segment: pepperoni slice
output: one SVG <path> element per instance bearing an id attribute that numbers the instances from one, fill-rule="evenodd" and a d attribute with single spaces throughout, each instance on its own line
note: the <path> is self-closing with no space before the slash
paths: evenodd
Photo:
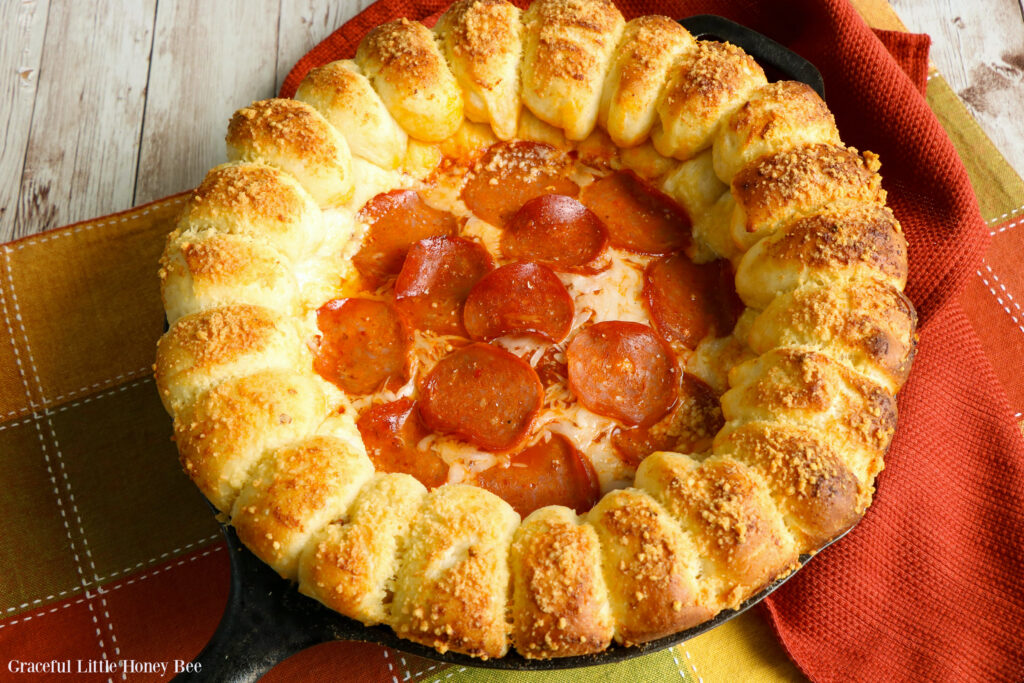
<path id="1" fill-rule="evenodd" d="M 599 260 L 608 243 L 608 233 L 602 221 L 578 200 L 564 195 L 548 194 L 530 200 L 512 217 L 502 235 L 500 243 L 502 254 L 509 259 L 537 261 L 558 271 L 592 273 L 599 271 L 602 265 Z"/>
<path id="2" fill-rule="evenodd" d="M 398 274 L 411 246 L 420 240 L 431 237 L 457 234 L 458 222 L 454 215 L 428 206 L 415 191 L 399 189 L 377 195 L 360 210 L 358 218 L 370 226 L 360 250 L 352 259 L 356 269 L 376 287 L 389 277 Z"/>
<path id="3" fill-rule="evenodd" d="M 441 360 L 427 376 L 423 384 L 420 411 L 426 425 L 437 432 L 454 434 L 486 450 L 500 450 L 512 448 L 526 435 L 541 406 L 544 391 L 535 372 L 527 363 L 505 350 L 483 343 L 473 343 L 450 354 Z"/>
<path id="4" fill-rule="evenodd" d="M 504 499 L 523 517 L 542 507 L 550 505 L 564 505 L 581 514 L 590 509 L 600 497 L 600 488 L 597 476 L 590 462 L 562 435 L 552 434 L 548 440 L 542 440 L 511 457 L 507 466 L 497 465 L 479 474 L 476 480 L 477 485 L 494 493 Z"/>
<path id="5" fill-rule="evenodd" d="M 461 198 L 469 209 L 479 218 L 495 226 L 503 227 L 521 207 L 530 200 L 545 194 L 577 195 L 579 191 L 578 185 L 566 177 L 572 162 L 565 154 L 546 144 L 523 141 L 497 143 L 491 146 L 474 168 L 461 192 Z"/>
<path id="6" fill-rule="evenodd" d="M 471 291 L 466 301 L 463 316 L 466 331 L 473 340 L 488 340 L 508 334 L 533 334 L 554 342 L 563 340 L 571 329 L 574 313 L 572 298 L 558 277 L 550 268 L 535 262 L 506 264 L 482 278 Z"/>
<path id="7" fill-rule="evenodd" d="M 411 336 L 407 326 L 393 306 L 386 302 L 366 299 L 350 298 L 329 301 L 317 310 L 317 325 L 322 335 L 314 360 L 314 369 L 324 378 L 350 394 L 365 394 L 372 393 L 383 387 L 396 388 L 408 381 L 409 359 Z"/>
<path id="8" fill-rule="evenodd" d="M 467 296 L 480 279 L 494 268 L 494 261 L 482 245 L 464 238 L 444 236 L 431 238 L 418 242 L 410 249 L 395 284 L 395 304 L 415 328 L 442 334 L 465 334 L 462 319 L 462 308 Z"/>
<path id="9" fill-rule="evenodd" d="M 594 412 L 630 425 L 648 426 L 660 420 L 673 406 L 678 390 L 678 369 L 670 348 L 650 327 L 638 323 L 619 321 L 607 321 L 591 325 L 576 336 L 567 349 L 569 387 L 584 406 Z"/>
<path id="10" fill-rule="evenodd" d="M 428 488 L 434 488 L 443 485 L 447 481 L 448 465 L 434 451 L 418 449 L 419 442 L 431 434 L 421 423 L 415 410 L 414 400 L 404 397 L 397 401 L 374 406 L 361 415 L 356 423 L 368 454 L 377 471 L 393 473 L 404 473 L 412 475 Z"/>
<path id="11" fill-rule="evenodd" d="M 624 462 L 635 467 L 650 454 L 659 451 L 673 451 L 683 453 L 697 453 L 708 449 L 714 437 L 724 424 L 719 401 L 712 389 L 700 379 L 688 373 L 684 373 L 680 384 L 678 400 L 669 414 L 652 426 L 617 430 L 612 437 L 612 442 Z"/>
<path id="12" fill-rule="evenodd" d="M 648 185 L 630 171 L 619 171 L 599 179 L 582 189 L 580 196 L 581 201 L 603 221 L 608 231 L 611 245 L 632 251 L 647 254 L 665 254 L 687 247 L 691 241 L 691 223 L 685 211 L 668 197 Z"/>
<path id="13" fill-rule="evenodd" d="M 735 291 L 731 267 L 727 261 L 719 260 L 704 264 L 695 264 L 683 253 L 677 253 L 651 263 L 646 270 L 644 292 L 647 307 L 658 331 L 668 340 L 678 342 L 692 350 L 709 332 L 718 337 L 731 333 L 744 306 Z"/>

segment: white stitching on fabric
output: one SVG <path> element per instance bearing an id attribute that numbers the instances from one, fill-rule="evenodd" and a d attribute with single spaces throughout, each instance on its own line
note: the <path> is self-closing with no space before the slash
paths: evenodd
<path id="1" fill-rule="evenodd" d="M 152 372 L 152 366 L 148 365 L 130 372 L 122 373 L 112 378 L 88 385 L 67 393 L 59 395 L 51 399 L 43 398 L 40 407 L 44 408 L 64 400 L 76 398 L 88 392 L 106 387 L 119 381 L 145 373 Z M 39 416 L 40 412 L 35 403 L 30 401 L 30 406 L 27 415 Z M 2 417 L 9 417 L 21 413 L 24 409 L 16 409 L 7 413 Z M 149 377 L 139 381 L 151 381 L 153 377 Z M 111 391 L 118 391 L 121 387 L 114 387 Z M 97 394 L 89 399 L 98 398 L 101 394 Z M 59 407 L 56 411 L 64 410 L 64 407 Z"/>
<path id="2" fill-rule="evenodd" d="M 1024 334 L 1024 325 L 1011 311 L 1006 305 L 1001 297 L 997 293 L 989 281 L 983 276 L 981 271 L 978 269 L 977 274 L 988 289 L 1016 325 L 1019 330 Z M 994 279 L 998 280 L 994 273 L 989 266 L 986 265 L 986 267 L 992 275 Z M 1012 299 L 1007 291 L 1008 298 Z"/>
<path id="3" fill-rule="evenodd" d="M 676 653 L 676 647 L 670 647 L 669 650 L 674 661 L 678 672 L 680 676 L 685 682 L 686 676 L 683 671 L 682 667 L 678 659 Z"/>
<path id="4" fill-rule="evenodd" d="M 185 564 L 208 556 L 224 549 L 224 546 L 216 546 L 200 554 L 181 559 L 172 565 L 161 567 L 139 576 L 113 585 L 105 588 L 97 588 L 97 594 L 104 594 L 112 592 L 126 586 L 132 585 Z M 47 615 L 81 604 L 97 596 L 86 590 L 85 596 L 63 605 L 50 608 L 29 616 L 16 618 L 0 624 L 0 629 Z"/>
<path id="5" fill-rule="evenodd" d="M 1021 307 L 1014 299 L 1012 293 L 1008 291 L 1004 284 L 1000 280 L 998 276 L 988 264 L 983 264 L 986 269 L 991 275 L 994 283 L 996 283 L 1006 296 L 1008 300 L 1018 311 L 1022 311 Z"/>
<path id="6" fill-rule="evenodd" d="M 97 582 L 102 582 L 152 564 L 156 562 L 194 547 L 215 540 L 221 536 L 219 532 L 210 536 L 187 544 L 153 557 L 129 567 L 115 571 L 103 577 L 98 577 Z M 68 594 L 72 590 L 65 590 L 57 593 L 33 600 L 17 606 L 6 608 L 5 613 L 13 612 L 37 604 L 58 598 Z"/>
<path id="7" fill-rule="evenodd" d="M 217 539 L 221 536 L 220 531 L 210 536 L 187 544 L 173 550 L 162 553 L 159 555 L 137 563 L 124 569 L 115 571 L 103 577 L 98 577 L 97 582 L 102 582 L 152 564 L 173 555 L 193 547 L 207 543 Z"/>
<path id="8" fill-rule="evenodd" d="M 129 384 L 122 385 L 90 396 L 84 399 L 60 406 L 49 411 L 52 414 L 58 414 L 80 406 L 115 394 L 120 393 L 147 383 L 154 381 L 154 377 L 145 377 Z M 0 425 L 0 431 L 18 426 L 23 425 L 38 419 L 38 415 L 21 420 Z"/>
<path id="9" fill-rule="evenodd" d="M 94 582 L 97 576 L 97 571 L 80 515 L 70 484 L 50 410 L 44 406 L 42 412 L 50 432 L 51 442 L 64 485 L 65 492 L 77 525 L 82 547 L 92 569 Z M 25 352 L 37 390 L 43 395 L 42 385 L 20 309 L 12 273 L 10 257 L 11 251 L 8 246 L 4 251 L 6 264 L 6 272 L 12 308 L 22 336 Z M 60 509 L 81 583 L 85 588 L 90 582 L 85 577 L 81 561 L 71 534 L 63 504 Z M 38 419 L 35 424 L 44 458 L 59 502 L 60 496 Z M 106 648 L 98 628 L 97 635 L 104 660 L 108 658 Z M 27 378 L 23 372 L 22 377 L 30 407 L 33 403 L 30 396 Z M 4 305 L 8 328 L 13 340 L 13 331 L 5 301 Z M 87 605 L 96 620 L 92 605 L 89 601 Z M 113 632 L 112 625 L 107 624 L 108 631 Z"/>
<path id="10" fill-rule="evenodd" d="M 690 654 L 688 650 L 684 646 L 683 650 L 686 657 L 688 663 L 690 667 L 697 679 L 699 683 L 704 683 L 703 678 L 699 674 L 696 669 L 695 665 Z"/>
<path id="11" fill-rule="evenodd" d="M 418 672 L 412 673 L 411 674 L 412 677 L 417 677 L 427 673 L 433 670 L 439 668 L 437 667 L 441 665 L 433 665 Z M 409 680 L 409 673 L 407 669 L 407 678 L 403 680 Z M 403 661 L 404 664 L 404 658 Z"/>
<path id="12" fill-rule="evenodd" d="M 20 250 L 35 244 L 39 244 L 84 232 L 88 232 L 96 228 L 130 221 L 147 215 L 167 205 L 177 202 L 184 202 L 188 200 L 188 195 L 155 202 L 140 212 L 129 210 L 130 214 L 118 217 L 85 224 L 69 229 L 57 230 L 51 233 L 44 234 L 38 237 L 30 237 L 14 246 L 15 249 Z"/>
<path id="13" fill-rule="evenodd" d="M 989 220 L 986 222 L 990 225 L 997 223 L 1002 220 L 1008 218 L 1017 214 L 1024 210 L 1024 206 L 1020 206 L 999 216 Z"/>
<path id="14" fill-rule="evenodd" d="M 390 657 L 388 648 L 383 648 L 383 655 L 389 670 L 392 675 L 392 679 L 393 683 L 399 683 L 399 679 L 395 674 L 395 670 Z"/>
<path id="15" fill-rule="evenodd" d="M 1024 218 L 1022 218 L 1007 224 L 998 229 L 999 230 L 990 231 L 990 236 L 995 236 L 1019 225 L 1024 223 Z"/>

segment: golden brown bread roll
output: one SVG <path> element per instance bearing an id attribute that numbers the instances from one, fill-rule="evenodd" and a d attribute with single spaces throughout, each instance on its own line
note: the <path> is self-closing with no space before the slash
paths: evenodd
<path id="1" fill-rule="evenodd" d="M 286 578 L 296 579 L 300 555 L 312 537 L 330 522 L 345 512 L 360 489 L 370 478 L 375 469 L 364 451 L 352 449 L 344 440 L 325 434 L 306 438 L 294 444 L 269 452 L 258 465 L 234 502 L 230 520 L 240 540 L 257 556 Z"/>
<path id="2" fill-rule="evenodd" d="M 697 583 L 700 567 L 700 558 L 692 542 L 663 508 L 646 493 L 635 489 L 608 492 L 588 514 L 587 518 L 596 530 L 601 543 L 603 569 L 608 588 L 612 613 L 615 619 L 615 641 L 627 645 L 647 642 L 701 623 L 712 616 L 716 610 L 709 606 Z"/>
<path id="3" fill-rule="evenodd" d="M 207 498 L 221 511 L 229 512 L 238 493 L 248 480 L 249 471 L 268 450 L 282 447 L 314 431 L 327 411 L 320 387 L 310 376 L 290 370 L 268 369 L 245 376 L 226 380 L 175 413 L 174 432 L 184 469 Z"/>
<path id="4" fill-rule="evenodd" d="M 909 372 L 916 344 L 916 311 L 902 292 L 888 283 L 869 280 L 864 282 L 852 282 L 823 285 L 806 285 L 776 297 L 751 325 L 748 338 L 749 347 L 757 354 L 776 348 L 797 346 L 816 349 L 858 371 L 894 393 L 903 385 Z"/>
<path id="5" fill-rule="evenodd" d="M 764 85 L 751 94 L 750 98 L 723 122 L 717 132 L 713 146 L 715 171 L 722 182 L 729 183 L 741 169 L 762 157 L 807 144 L 819 143 L 839 145 L 840 139 L 832 114 L 814 90 L 804 83 L 793 81 L 780 81 Z"/>
<path id="6" fill-rule="evenodd" d="M 323 238 L 322 217 L 315 201 L 290 174 L 264 163 L 235 162 L 220 165 L 210 170 L 198 188 L 194 190 L 179 219 L 178 226 L 180 230 L 214 230 L 226 233 L 244 235 L 267 242 L 290 260 L 297 260 L 316 250 Z"/>
<path id="7" fill-rule="evenodd" d="M 852 148 L 823 144 L 812 144 L 765 157 L 741 170 L 733 179 L 731 188 L 736 207 L 732 219 L 731 230 L 734 241 L 743 250 L 788 222 L 813 213 L 833 203 L 845 200 L 866 205 L 884 205 L 886 196 L 877 173 L 880 166 L 876 155 L 867 151 L 862 155 Z"/>
<path id="8" fill-rule="evenodd" d="M 727 455 L 743 463 L 760 474 L 767 483 L 770 492 L 800 548 L 816 548 L 847 529 L 857 521 L 870 501 L 872 488 L 860 483 L 826 433 L 800 425 L 756 421 L 737 427 L 726 427 L 716 438 L 714 448 L 715 455 Z"/>
<path id="9" fill-rule="evenodd" d="M 350 151 L 343 137 L 316 109 L 302 102 L 279 98 L 255 102 L 235 112 L 230 121 L 226 138 L 228 159 L 252 162 L 262 162 L 281 168 L 298 180 L 320 206 L 329 207 L 344 203 L 351 197 L 353 189 Z"/>
<path id="10" fill-rule="evenodd" d="M 299 590 L 339 612 L 368 625 L 389 621 L 387 598 L 394 588 L 393 582 L 400 556 L 406 542 L 409 527 L 426 494 L 425 486 L 408 474 L 377 474 L 363 488 L 347 512 L 331 522 L 307 546 L 299 563 Z"/>
<path id="11" fill-rule="evenodd" d="M 696 49 L 697 42 L 678 22 L 667 17 L 650 15 L 636 18 L 626 23 L 621 39 L 612 59 L 603 88 L 599 112 L 599 122 L 608 132 L 613 142 L 620 147 L 631 147 L 645 141 L 656 119 L 658 102 L 665 85 L 665 78 L 670 68 L 683 54 Z"/>
<path id="12" fill-rule="evenodd" d="M 542 121 L 561 129 L 569 140 L 583 140 L 592 132 L 596 124 L 606 74 L 625 22 L 612 0 L 535 0 L 523 14 L 523 54 L 521 66 L 521 95 L 523 104 Z"/>
<path id="13" fill-rule="evenodd" d="M 508 555 L 513 534 L 519 523 L 519 516 L 502 498 L 475 486 L 448 484 L 430 492 L 412 525 L 396 580 L 393 607 L 393 627 L 402 637 L 431 646 L 441 651 L 451 650 L 482 657 L 500 657 L 507 651 L 509 626 L 506 620 L 506 607 L 510 582 Z"/>
<path id="14" fill-rule="evenodd" d="M 513 644 L 520 653 L 529 658 L 563 657 L 602 651 L 612 642 L 613 626 L 607 590 L 601 568 L 601 552 L 598 537 L 593 527 L 581 523 L 573 511 L 564 507 L 552 506 L 539 509 L 525 519 L 516 531 L 511 549 L 510 562 L 513 579 L 512 598 Z"/>
<path id="15" fill-rule="evenodd" d="M 265 241 L 243 234 L 222 233 L 213 229 L 174 230 L 168 237 L 167 245 L 161 258 L 160 282 L 168 322 L 172 323 L 182 316 L 225 305 L 246 303 L 265 306 L 290 315 L 296 303 L 297 289 L 291 265 Z"/>
<path id="16" fill-rule="evenodd" d="M 461 89 L 466 117 L 473 122 L 490 123 L 498 139 L 509 140 L 515 137 L 521 108 L 519 93 L 519 70 L 522 51 L 522 26 L 520 10 L 506 0 L 457 0 L 442 14 L 434 28 L 442 51 Z"/>
<path id="17" fill-rule="evenodd" d="M 766 483 L 742 464 L 728 457 L 714 456 L 699 463 L 689 456 L 661 451 L 646 458 L 637 470 L 635 484 L 654 496 L 681 525 L 691 538 L 704 565 L 701 575 L 718 607 L 733 608 L 794 564 L 797 558 L 797 548 L 768 492 Z"/>
<path id="18" fill-rule="evenodd" d="M 438 142 L 455 133 L 463 118 L 463 102 L 460 90 L 438 47 L 430 30 L 420 23 L 401 18 L 376 27 L 365 36 L 358 47 L 355 60 L 369 80 L 396 121 L 412 137 L 425 142 Z"/>
<path id="19" fill-rule="evenodd" d="M 406 153 L 407 135 L 390 114 L 380 97 L 355 63 L 350 60 L 338 60 L 312 69 L 301 82 L 294 97 L 315 107 L 344 137 L 352 154 L 367 160 L 385 169 L 394 169 L 400 165 Z"/>
<path id="20" fill-rule="evenodd" d="M 794 289 L 805 282 L 833 285 L 843 281 L 879 279 L 902 291 L 907 279 L 907 243 L 899 225 L 889 208 L 872 203 L 853 203 L 844 201 L 792 222 L 754 244 L 739 260 L 736 271 L 736 291 L 747 305 L 763 310 L 778 294 Z"/>
<path id="21" fill-rule="evenodd" d="M 808 426 L 829 433 L 834 443 L 848 454 L 847 463 L 862 482 L 870 482 L 879 469 L 882 458 L 895 430 L 897 409 L 893 395 L 884 388 L 835 360 L 818 352 L 800 348 L 779 348 L 770 351 L 731 370 L 729 380 L 732 388 L 720 398 L 727 427 L 735 427 L 752 421 L 771 421 Z"/>
<path id="22" fill-rule="evenodd" d="M 741 49 L 731 44 L 711 41 L 698 41 L 697 48 L 684 54 L 671 71 L 658 107 L 659 123 L 652 131 L 652 140 L 661 154 L 683 160 L 689 159 L 712 144 L 715 134 L 725 118 L 742 105 L 755 90 L 766 83 L 764 73 L 756 61 Z"/>
<path id="23" fill-rule="evenodd" d="M 242 304 L 207 310 L 178 319 L 160 339 L 157 348 L 155 379 L 161 399 L 169 413 L 176 414 L 223 380 L 247 375 L 270 368 L 286 370 L 308 363 L 308 354 L 299 339 L 293 321 L 270 309 Z"/>

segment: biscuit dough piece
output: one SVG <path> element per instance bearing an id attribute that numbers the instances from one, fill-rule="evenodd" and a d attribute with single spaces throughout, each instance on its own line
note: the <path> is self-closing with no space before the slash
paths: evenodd
<path id="1" fill-rule="evenodd" d="M 400 636 L 435 648 L 442 652 L 450 650 L 481 657 L 500 657 L 507 652 L 510 627 L 505 617 L 510 581 L 508 554 L 514 532 L 520 521 L 518 514 L 501 498 L 477 486 L 450 484 L 431 490 L 410 529 L 408 541 L 396 579 L 393 607 L 393 627 Z"/>
<path id="2" fill-rule="evenodd" d="M 569 140 L 584 140 L 596 127 L 605 78 L 625 21 L 611 0 L 535 0 L 523 14 L 524 36 L 521 69 L 521 93 L 523 104 L 542 121 L 561 129 Z"/>
<path id="3" fill-rule="evenodd" d="M 435 42 L 433 33 L 420 23 L 401 18 L 376 27 L 365 36 L 358 47 L 355 60 L 370 81 L 395 120 L 411 137 L 424 142 L 439 142 L 454 134 L 463 120 L 463 102 L 460 88 Z"/>
<path id="4" fill-rule="evenodd" d="M 646 139 L 657 118 L 657 107 L 670 68 L 684 54 L 697 49 L 697 42 L 690 33 L 676 21 L 664 16 L 648 15 L 631 20 L 625 26 L 621 39 L 612 59 L 603 88 L 598 121 L 605 128 L 616 145 L 624 148 L 636 146 Z"/>
<path id="5" fill-rule="evenodd" d="M 683 533 L 665 509 L 646 493 L 636 489 L 625 489 L 607 493 L 588 514 L 587 519 L 597 532 L 601 545 L 603 566 L 615 622 L 615 641 L 625 645 L 632 645 L 650 641 L 694 626 L 710 618 L 716 610 L 710 606 L 696 579 L 700 571 L 700 558 L 689 536 Z"/>
<path id="6" fill-rule="evenodd" d="M 410 474 L 376 474 L 362 489 L 349 509 L 326 526 L 305 549 L 299 567 L 299 590 L 333 609 L 369 625 L 389 621 L 389 607 L 385 602 L 394 587 L 394 578 L 410 525 L 426 494 L 426 488 Z"/>
<path id="7" fill-rule="evenodd" d="M 327 411 L 320 385 L 309 375 L 282 369 L 268 369 L 246 376 L 226 380 L 177 412 L 174 429 L 183 468 L 204 495 L 221 511 L 228 512 L 242 487 L 247 483 L 251 469 L 267 451 L 284 446 L 312 433 L 320 423 Z"/>
<path id="8" fill-rule="evenodd" d="M 572 510 L 557 505 L 538 509 L 527 517 L 516 531 L 510 557 L 513 580 L 513 642 L 517 650 L 528 658 L 564 657 L 602 651 L 610 644 L 614 631 L 607 590 L 601 568 L 601 551 L 597 533 L 592 526 L 582 523 Z"/>
<path id="9" fill-rule="evenodd" d="M 334 519 L 345 512 L 360 489 L 373 473 L 373 466 L 365 453 L 351 449 L 344 440 L 325 434 L 306 438 L 293 445 L 271 451 L 259 464 L 235 501 L 231 521 L 240 539 L 254 554 L 272 567 L 283 577 L 294 580 L 297 575 L 299 558 L 312 536 Z"/>
<path id="10" fill-rule="evenodd" d="M 725 119 L 749 99 L 751 94 L 767 82 L 764 73 L 755 60 L 733 44 L 710 41 L 698 41 L 697 49 L 685 54 L 672 69 L 658 106 L 659 124 L 652 130 L 652 140 L 661 155 L 687 160 L 712 145 L 716 132 Z"/>
<path id="11" fill-rule="evenodd" d="M 314 106 L 345 137 L 352 154 L 386 169 L 394 169 L 400 165 L 406 153 L 407 135 L 390 114 L 380 97 L 354 61 L 341 59 L 312 69 L 299 85 L 294 98 Z"/>
<path id="12" fill-rule="evenodd" d="M 519 93 L 519 73 L 522 50 L 522 31 L 521 11 L 506 0 L 459 0 L 451 5 L 439 19 L 434 29 L 441 49 L 461 89 L 466 116 L 471 122 L 490 123 L 496 137 L 501 140 L 509 140 L 515 137 L 521 108 Z"/>
<path id="13" fill-rule="evenodd" d="M 344 138 L 318 111 L 309 105 L 295 100 L 277 98 L 255 102 L 235 112 L 229 123 L 226 140 L 228 160 L 259 161 L 278 167 L 294 176 L 321 207 L 330 207 L 345 203 L 353 195 L 353 181 L 350 150 Z"/>

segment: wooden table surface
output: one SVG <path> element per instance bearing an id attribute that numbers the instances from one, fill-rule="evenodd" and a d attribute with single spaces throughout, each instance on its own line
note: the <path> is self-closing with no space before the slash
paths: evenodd
<path id="1" fill-rule="evenodd" d="M 210 167 L 225 160 L 223 137 L 229 115 L 241 105 L 273 95 L 291 66 L 306 51 L 372 0 L 94 0 L 0 0 L 0 121 L 5 129 L 0 144 L 0 242 L 123 209 L 195 186 Z M 932 34 L 932 59 L 1018 173 L 1024 174 L 1024 0 L 893 0 L 893 7 L 910 30 Z"/>

